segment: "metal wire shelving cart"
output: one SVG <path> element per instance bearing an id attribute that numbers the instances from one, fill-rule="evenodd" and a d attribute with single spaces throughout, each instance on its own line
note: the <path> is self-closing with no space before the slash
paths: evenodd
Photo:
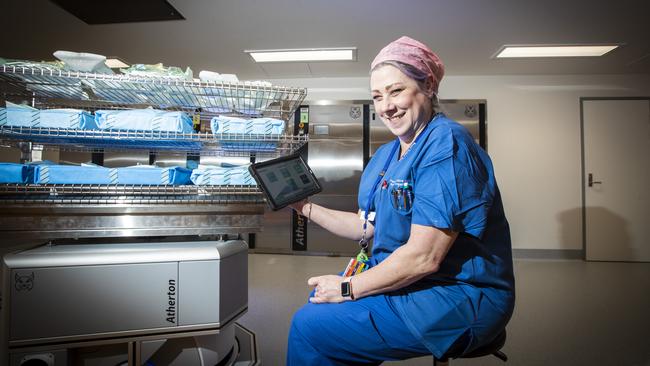
<path id="1" fill-rule="evenodd" d="M 288 120 L 306 96 L 306 90 L 302 88 L 271 86 L 257 82 L 229 83 L 205 82 L 168 78 L 97 74 L 67 71 L 48 66 L 34 64 L 27 66 L 0 66 L 0 90 L 6 100 L 29 105 L 37 109 L 76 108 L 91 112 L 100 109 L 127 109 L 152 107 L 169 111 L 183 111 L 193 116 L 201 129 L 193 133 L 129 130 L 89 130 L 39 127 L 37 123 L 27 126 L 11 125 L 6 110 L 0 110 L 0 145 L 21 149 L 23 161 L 30 161 L 34 151 L 53 149 L 61 151 L 102 153 L 108 151 L 115 152 L 144 151 L 152 154 L 169 152 L 191 156 L 238 157 L 270 158 L 293 153 L 308 141 L 306 137 L 287 134 L 256 134 L 214 133 L 209 130 L 209 120 L 217 114 L 249 118 L 266 117 Z M 135 232 L 164 234 L 169 226 L 168 213 L 176 216 L 180 210 L 193 218 L 183 233 L 220 234 L 234 229 L 247 232 L 260 231 L 264 200 L 257 188 L 243 187 L 158 186 L 79 186 L 15 185 L 0 185 L 0 206 L 4 206 L 0 231 L 21 237 L 48 238 L 70 235 L 70 229 L 55 233 L 60 226 L 57 222 L 73 219 L 80 224 L 95 216 L 90 226 L 84 227 L 86 236 L 116 235 L 111 223 L 126 212 L 135 213 L 137 204 L 156 215 L 147 221 L 147 228 L 125 227 L 122 231 L 131 235 Z M 49 213 L 41 216 L 38 228 L 51 227 L 55 229 L 20 231 L 25 221 L 33 221 L 33 210 Z M 202 221 L 211 223 L 210 227 L 199 226 Z M 78 210 L 79 205 L 84 207 L 83 213 Z M 232 220 L 237 220 L 238 224 L 232 226 Z"/>
<path id="2" fill-rule="evenodd" d="M 58 268 L 63 268 L 66 246 L 79 246 L 77 257 L 98 260 L 98 254 L 117 243 L 128 245 L 137 255 L 159 257 L 165 253 L 154 253 L 156 246 L 171 248 L 195 263 L 197 253 L 215 253 L 211 239 L 220 250 L 210 263 L 219 262 L 220 253 L 224 253 L 222 264 L 228 270 L 209 282 L 207 289 L 219 303 L 195 308 L 212 318 L 214 308 L 219 312 L 218 319 L 210 322 L 171 326 L 166 322 L 159 328 L 117 329 L 122 317 L 104 324 L 113 331 L 103 333 L 63 334 L 6 339 L 0 329 L 0 362 L 20 363 L 25 355 L 68 357 L 81 347 L 128 346 L 128 365 L 144 364 L 147 347 L 158 347 L 168 340 L 208 337 L 210 344 L 226 356 L 218 364 L 257 364 L 255 335 L 235 322 L 247 309 L 246 244 L 241 240 L 241 234 L 261 231 L 264 212 L 264 198 L 256 186 L 75 184 L 0 184 L 0 250 L 5 251 L 18 245 L 34 247 L 32 254 L 13 258 L 14 265 L 35 258 L 45 263 L 51 255 L 60 255 Z M 0 108 L 0 154 L 9 151 L 23 163 L 42 160 L 47 152 L 82 154 L 103 159 L 106 154 L 136 154 L 151 159 L 165 154 L 197 161 L 204 158 L 234 158 L 248 162 L 281 156 L 295 152 L 307 142 L 307 136 L 289 134 L 217 133 L 210 130 L 210 120 L 218 115 L 252 118 L 270 117 L 287 122 L 306 96 L 306 88 L 272 86 L 262 82 L 223 83 L 186 80 L 176 78 L 97 74 L 67 71 L 47 63 L 0 64 L 0 103 L 26 104 L 38 110 L 69 108 L 87 111 L 153 108 L 166 111 L 183 111 L 192 117 L 196 131 L 191 133 L 141 130 L 91 130 L 40 126 L 37 113 L 29 125 L 15 124 L 5 108 Z M 0 307 L 0 320 L 12 321 L 12 329 L 28 332 L 23 327 L 13 328 L 17 312 L 8 315 L 7 307 L 18 308 L 13 302 L 17 295 L 10 290 L 9 306 Z M 100 258 L 128 258 L 118 249 L 111 254 Z M 55 330 L 55 326 L 35 329 L 33 334 Z M 1 290 L 9 289 L 6 275 Z M 165 242 L 165 237 L 174 237 L 177 242 Z M 200 291 L 195 294 L 203 299 L 205 294 Z M 74 258 L 73 265 L 84 260 Z M 88 315 L 85 308 L 79 316 Z M 31 326 L 31 320 L 22 325 Z"/>

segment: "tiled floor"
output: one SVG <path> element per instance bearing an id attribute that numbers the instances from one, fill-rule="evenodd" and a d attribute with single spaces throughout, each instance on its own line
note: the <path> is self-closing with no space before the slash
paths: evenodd
<path id="1" fill-rule="evenodd" d="M 450 365 L 505 365 L 514 366 L 523 365 L 558 366 L 605 365 L 650 366 L 650 263 L 618 263 L 548 260 L 520 260 L 515 261 L 517 288 L 517 301 L 514 315 L 508 326 L 508 340 L 503 350 L 510 358 L 506 365 L 494 357 L 469 360 L 453 360 Z M 305 302 L 309 291 L 305 281 L 310 276 L 337 272 L 347 264 L 348 258 L 259 254 L 249 254 L 249 311 L 238 322 L 256 332 L 262 364 L 266 366 L 284 365 L 288 330 L 293 312 Z M 431 356 L 397 362 L 388 362 L 384 365 L 433 365 Z"/>

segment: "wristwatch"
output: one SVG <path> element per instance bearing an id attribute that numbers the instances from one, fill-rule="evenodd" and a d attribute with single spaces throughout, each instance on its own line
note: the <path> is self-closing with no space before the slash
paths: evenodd
<path id="1" fill-rule="evenodd" d="M 341 296 L 345 298 L 349 298 L 354 301 L 354 297 L 352 289 L 351 281 L 351 277 L 350 277 L 341 282 Z"/>

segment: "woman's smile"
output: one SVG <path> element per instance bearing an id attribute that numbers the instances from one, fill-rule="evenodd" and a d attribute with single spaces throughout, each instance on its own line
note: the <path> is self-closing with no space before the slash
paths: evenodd
<path id="1" fill-rule="evenodd" d="M 405 114 L 406 113 L 400 113 L 402 114 L 398 114 L 391 116 L 385 116 L 384 118 L 389 121 L 394 123 L 399 121 Z"/>

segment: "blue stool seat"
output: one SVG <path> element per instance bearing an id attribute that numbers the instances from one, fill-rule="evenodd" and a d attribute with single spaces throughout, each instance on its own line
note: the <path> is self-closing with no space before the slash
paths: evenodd
<path id="1" fill-rule="evenodd" d="M 506 339 L 506 333 L 505 329 L 494 338 L 491 342 L 476 349 L 469 353 L 458 356 L 451 355 L 445 357 L 441 359 L 436 359 L 434 356 L 434 366 L 445 366 L 449 364 L 449 358 L 476 358 L 485 356 L 489 355 L 493 355 L 498 358 L 505 362 L 508 360 L 507 355 L 500 350 L 504 346 Z"/>

